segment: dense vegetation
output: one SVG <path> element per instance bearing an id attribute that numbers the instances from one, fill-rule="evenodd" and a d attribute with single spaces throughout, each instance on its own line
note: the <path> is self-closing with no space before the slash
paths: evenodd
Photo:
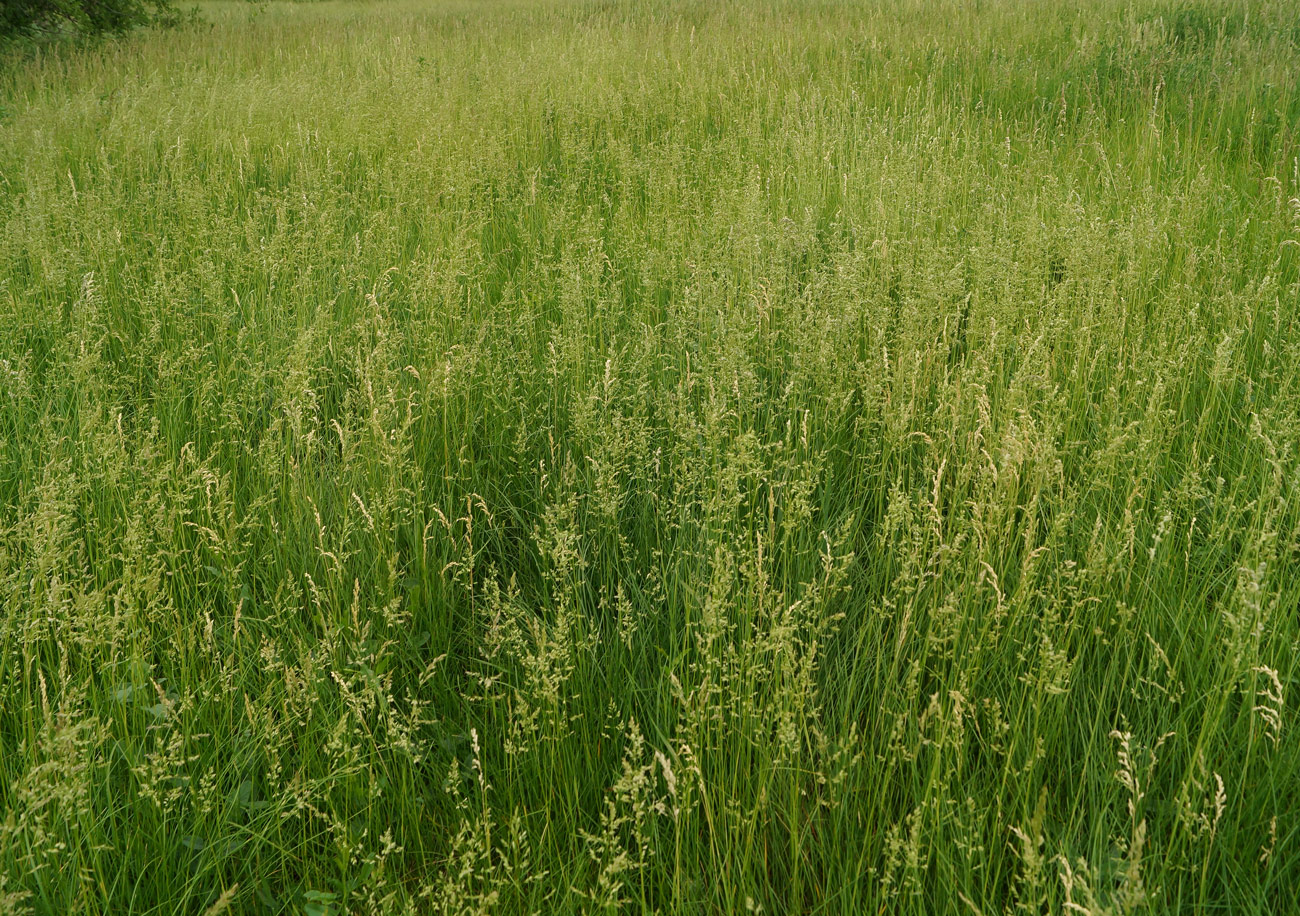
<path id="1" fill-rule="evenodd" d="M 1291 2 L 930 0 L 437 2 L 207 5 L 211 29 L 135 34 L 106 46 L 12 50 L 0 66 L 0 914 L 387 913 L 1296 913 L 1300 907 L 1300 734 L 1294 717 L 1300 618 L 1300 147 L 1300 31 Z"/>
<path id="2" fill-rule="evenodd" d="M 180 21 L 180 15 L 172 0 L 5 0 L 0 9 L 0 40 L 36 35 L 66 34 L 70 32 L 99 34 L 125 31 L 135 27 L 150 24 L 174 24 Z"/>

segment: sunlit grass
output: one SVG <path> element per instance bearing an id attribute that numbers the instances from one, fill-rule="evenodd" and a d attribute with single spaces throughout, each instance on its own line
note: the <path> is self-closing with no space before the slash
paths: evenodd
<path id="1" fill-rule="evenodd" d="M 1290 2 L 790 2 L 441 1 L 428 3 L 208 4 L 205 28 L 138 34 L 103 45 L 7 49 L 0 73 L 0 911 L 9 913 L 846 913 L 1284 913 L 1300 911 L 1300 749 L 1293 712 L 1300 630 L 1300 145 L 1300 28 Z"/>

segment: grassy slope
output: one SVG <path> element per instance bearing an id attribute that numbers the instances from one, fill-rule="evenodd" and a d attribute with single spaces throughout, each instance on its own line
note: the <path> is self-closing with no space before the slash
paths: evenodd
<path id="1" fill-rule="evenodd" d="M 210 5 L 211 30 L 136 36 L 105 48 L 8 57 L 0 84 L 0 913 L 343 913 L 525 911 L 929 913 L 1074 912 L 1294 912 L 1300 905 L 1300 733 L 1294 720 L 1300 590 L 1299 209 L 1300 35 L 1289 3 L 835 2 L 605 2 Z"/>

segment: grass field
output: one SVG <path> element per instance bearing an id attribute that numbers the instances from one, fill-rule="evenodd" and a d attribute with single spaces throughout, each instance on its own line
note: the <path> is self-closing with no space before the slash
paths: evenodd
<path id="1" fill-rule="evenodd" d="M 1295 720 L 1300 618 L 1300 18 L 1290 0 L 962 0 L 433 0 L 389 3 L 208 3 L 203 27 L 140 33 L 106 44 L 8 48 L 0 58 L 0 914 L 753 914 L 1300 913 L 1300 728 Z"/>

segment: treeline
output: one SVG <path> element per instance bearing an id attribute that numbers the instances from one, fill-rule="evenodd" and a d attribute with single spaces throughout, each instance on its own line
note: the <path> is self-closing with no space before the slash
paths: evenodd
<path id="1" fill-rule="evenodd" d="M 178 23 L 182 17 L 173 0 L 5 0 L 0 6 L 0 38 L 26 37 L 69 32 L 95 34 L 121 32 L 141 25 Z"/>

